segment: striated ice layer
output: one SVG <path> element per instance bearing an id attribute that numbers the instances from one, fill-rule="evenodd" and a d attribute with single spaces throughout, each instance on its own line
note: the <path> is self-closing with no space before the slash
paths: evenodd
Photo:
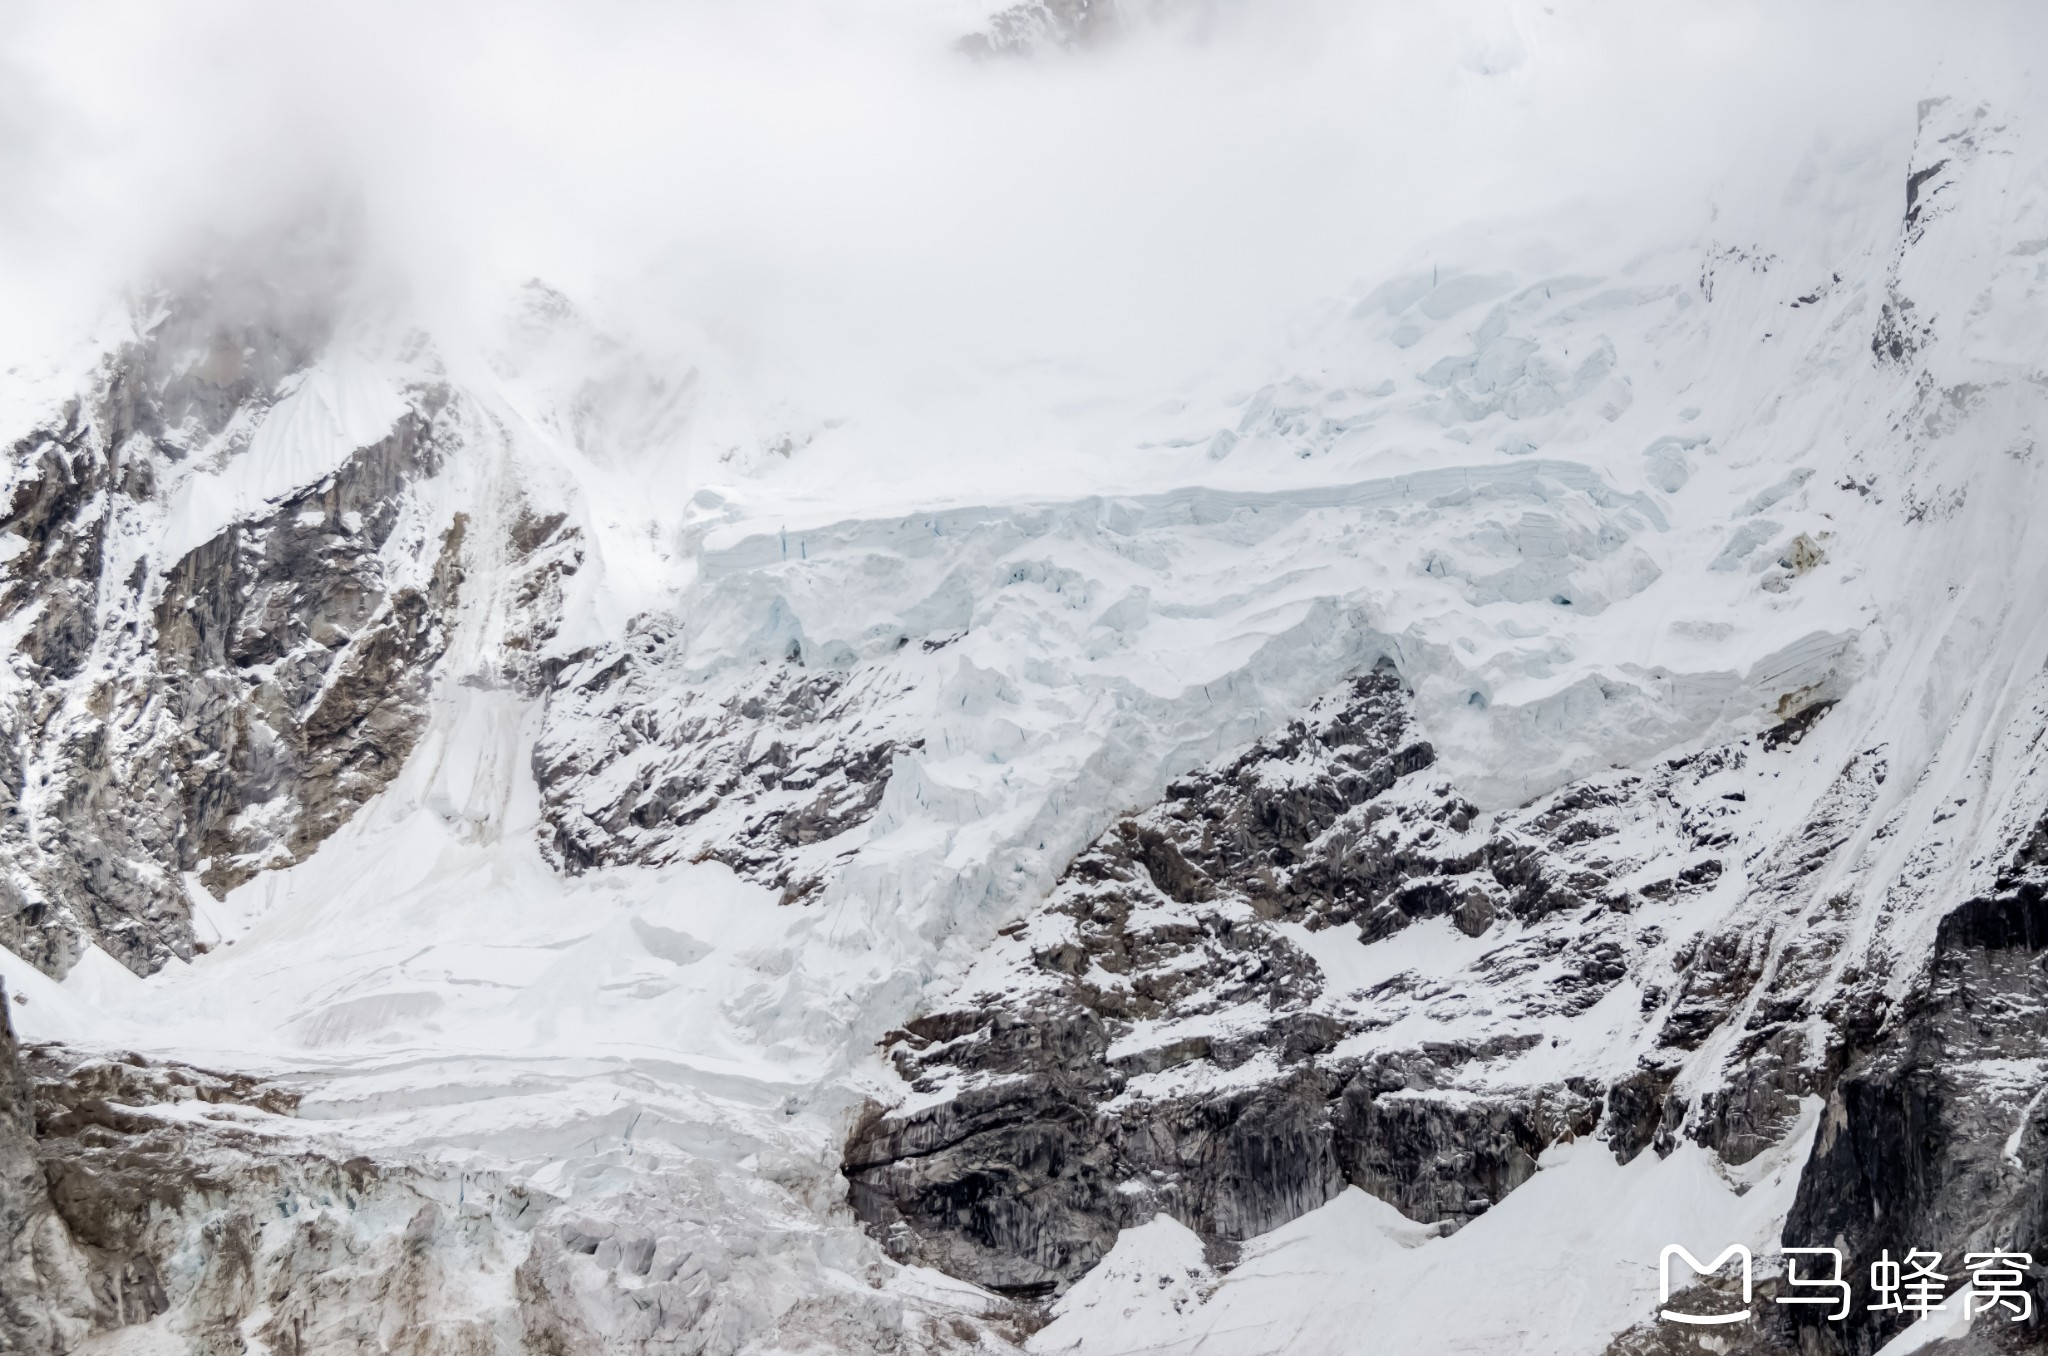
<path id="1" fill-rule="evenodd" d="M 140 315 L 69 407 L 33 411 L 7 465 L 7 730 L 10 1018 L 27 1043 L 0 1146 L 27 1186 L 6 1263 L 48 1296 L 38 1330 L 110 1349 L 678 1350 L 1342 1351 L 1362 1331 L 1399 1348 L 1598 1352 L 1653 1316 L 1656 1249 L 1842 1238 L 1852 1254 L 2022 1232 L 2044 1145 L 2048 1034 L 2039 1028 L 2044 611 L 2038 425 L 2048 184 L 2018 122 L 1964 97 L 1925 105 L 1915 141 L 1832 159 L 1627 264 L 1470 244 L 1334 298 L 1284 349 L 1181 390 L 1058 402 L 1065 442 L 978 458 L 889 440 L 886 410 L 780 423 L 716 371 L 652 371 L 547 289 L 530 289 L 503 344 L 473 353 L 346 305 L 261 351 Z M 1865 1169 L 1905 1150 L 1886 1127 L 1929 1105 L 1961 1144 L 1950 1206 Z M 1200 1123 L 1220 1107 L 1318 1111 L 1345 1097 L 1342 1146 L 1299 1182 L 1285 1141 Z M 1392 741 L 1331 732 L 1331 699 L 1380 674 Z M 1080 1161 L 1105 1205 L 1071 1227 L 1035 1207 Z M 1227 838 L 1241 802 L 1287 811 L 1255 833 Z M 1032 1157 L 1056 1122 L 1077 1154 Z"/>

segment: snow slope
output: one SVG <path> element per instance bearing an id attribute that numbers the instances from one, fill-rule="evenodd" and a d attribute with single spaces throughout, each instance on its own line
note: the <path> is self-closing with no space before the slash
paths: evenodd
<path id="1" fill-rule="evenodd" d="M 1398 666 L 1443 775 L 1482 812 L 1507 811 L 1573 782 L 1755 734 L 1832 701 L 1790 777 L 1743 783 L 1731 854 L 1760 882 L 1800 811 L 1866 754 L 1884 766 L 1797 907 L 1837 899 L 1844 926 L 1823 985 L 1882 954 L 1887 993 L 1905 996 L 1948 908 L 1988 889 L 2043 804 L 2039 497 L 2048 180 L 2031 127 L 1958 91 L 1874 145 L 1812 155 L 1791 183 L 1760 186 L 1690 238 L 1625 259 L 1577 258 L 1557 221 L 1463 237 L 1334 298 L 1279 351 L 1177 390 L 1062 404 L 1082 383 L 1037 371 L 991 378 L 985 399 L 1047 409 L 1069 451 L 892 463 L 859 414 L 788 430 L 707 362 L 686 378 L 638 370 L 572 309 L 527 297 L 517 331 L 491 352 L 389 360 L 381 321 L 365 321 L 161 487 L 162 510 L 108 559 L 166 563 L 321 480 L 392 428 L 424 371 L 448 382 L 463 440 L 418 491 L 421 523 L 471 514 L 464 579 L 421 734 L 395 778 L 307 856 L 212 896 L 189 881 L 203 952 L 134 980 L 94 951 L 60 984 L 2 956 L 25 1038 L 245 1072 L 297 1090 L 296 1137 L 451 1180 L 490 1175 L 549 1201 L 550 1244 L 512 1233 L 470 1306 L 510 1313 L 521 1260 L 591 1331 L 658 1340 L 635 1299 L 675 1236 L 725 1269 L 687 1330 L 716 1351 L 1023 1343 L 1004 1300 L 887 1257 L 846 1210 L 839 1155 L 860 1104 L 912 1095 L 874 1048 L 883 1035 L 964 985 L 1090 843 L 1181 775 L 1274 729 L 1383 655 Z M 1170 1218 L 1132 1229 L 1026 1344 L 1032 1352 L 1596 1351 L 1651 1314 L 1659 1246 L 1775 1248 L 1821 1114 L 1811 1098 L 1795 1130 L 1737 1169 L 1696 1143 L 1622 1164 L 1593 1140 L 1549 1147 L 1534 1178 L 1451 1236 L 1432 1238 L 1356 1188 L 1247 1245 L 1227 1274 Z M 753 868 L 739 851 L 810 802 L 811 782 L 685 821 L 654 790 L 700 755 L 691 704 L 739 712 L 801 666 L 858 692 L 807 745 L 816 769 L 886 736 L 886 784 L 855 821 Z M 1296 942 L 1347 993 L 1409 971 L 1461 975 L 1470 949 L 1438 922 L 1373 946 L 1303 929 Z M 1625 1074 L 1642 1033 L 1600 1007 L 1559 1023 L 1559 1073 Z M 1665 920 L 1667 957 L 1756 905 L 1735 877 Z M 1478 1000 L 1373 1037 L 1386 1044 L 1489 1033 Z M 548 589 L 512 542 L 537 515 L 560 515 Z M 1712 1093 L 1731 1034 L 1689 1063 L 1682 1092 Z"/>

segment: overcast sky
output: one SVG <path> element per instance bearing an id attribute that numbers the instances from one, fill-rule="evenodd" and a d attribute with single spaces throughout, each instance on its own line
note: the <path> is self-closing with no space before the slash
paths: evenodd
<path id="1" fill-rule="evenodd" d="M 1458 228 L 1543 220 L 1553 245 L 1612 256 L 1699 230 L 1712 201 L 1782 177 L 1813 146 L 1910 135 L 1915 98 L 1961 85 L 2024 100 L 2025 64 L 2048 47 L 2042 5 L 1729 4 L 1185 0 L 1107 49 L 1029 61 L 971 62 L 950 45 L 991 7 L 962 0 L 698 0 L 679 3 L 141 3 L 6 4 L 0 48 L 0 361 L 37 351 L 132 279 L 204 238 L 233 238 L 323 195 L 360 204 L 374 251 L 413 281 L 424 309 L 457 326 L 521 279 L 539 274 L 630 324 L 705 332 L 768 365 L 813 371 L 857 361 L 863 376 L 964 353 L 988 363 L 1063 359 L 1163 374 L 1282 327 L 1317 300 L 1406 265 Z"/>

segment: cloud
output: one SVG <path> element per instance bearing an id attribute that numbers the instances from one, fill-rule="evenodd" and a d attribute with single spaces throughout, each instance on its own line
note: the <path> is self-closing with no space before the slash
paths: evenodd
<path id="1" fill-rule="evenodd" d="M 1939 17 L 1909 6 L 1538 2 L 1126 4 L 1135 20 L 1119 42 L 1033 60 L 969 61 L 953 45 L 992 8 L 956 0 L 690 0 L 686 3 L 212 3 L 90 3 L 14 10 L 0 57 L 0 170 L 10 179 L 0 286 L 31 297 L 0 330 L 0 353 L 27 350 L 92 298 L 164 260 L 337 194 L 359 203 L 370 243 L 450 325 L 485 313 L 513 283 L 541 274 L 629 327 L 717 348 L 761 383 L 811 391 L 825 405 L 885 389 L 908 401 L 1021 364 L 1063 364 L 1135 383 L 1163 383 L 1239 352 L 1270 352 L 1316 301 L 1435 253 L 1530 247 L 1613 262 L 1700 230 L 1711 209 L 1776 186 L 1811 146 L 1910 135 L 1913 102 L 1944 80 L 2008 79 L 1992 67 L 2048 34 L 2030 6 L 1981 5 Z"/>

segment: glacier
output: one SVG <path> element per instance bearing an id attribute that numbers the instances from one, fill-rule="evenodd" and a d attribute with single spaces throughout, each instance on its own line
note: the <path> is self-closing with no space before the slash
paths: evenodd
<path id="1" fill-rule="evenodd" d="M 1270 345 L 1150 388 L 1050 362 L 947 377 L 910 413 L 787 394 L 715 347 L 684 364 L 609 327 L 603 307 L 538 280 L 512 289 L 488 326 L 442 326 L 329 218 L 148 285 L 40 375 L 8 374 L 0 623 L 8 632 L 0 907 L 0 1337 L 23 1352 L 803 1352 L 1829 1352 L 2027 1350 L 2038 1328 L 1818 1317 L 1782 1307 L 1785 1247 L 1836 1246 L 1862 1269 L 1882 1249 L 2048 1247 L 2048 913 L 2048 639 L 2033 597 L 2048 551 L 2032 517 L 2047 366 L 2048 177 L 2031 108 L 1953 80 L 1859 144 L 1829 145 L 1618 255 L 1568 212 L 1460 224 L 1397 258 L 1366 258 Z M 1759 1317 L 1717 1348 L 1657 1320 L 1659 1248 L 1757 1255 Z M 1046 4 L 987 17 L 974 60 L 1114 61 L 1114 26 L 1086 6 Z M 972 410 L 965 442 L 921 419 Z"/>

